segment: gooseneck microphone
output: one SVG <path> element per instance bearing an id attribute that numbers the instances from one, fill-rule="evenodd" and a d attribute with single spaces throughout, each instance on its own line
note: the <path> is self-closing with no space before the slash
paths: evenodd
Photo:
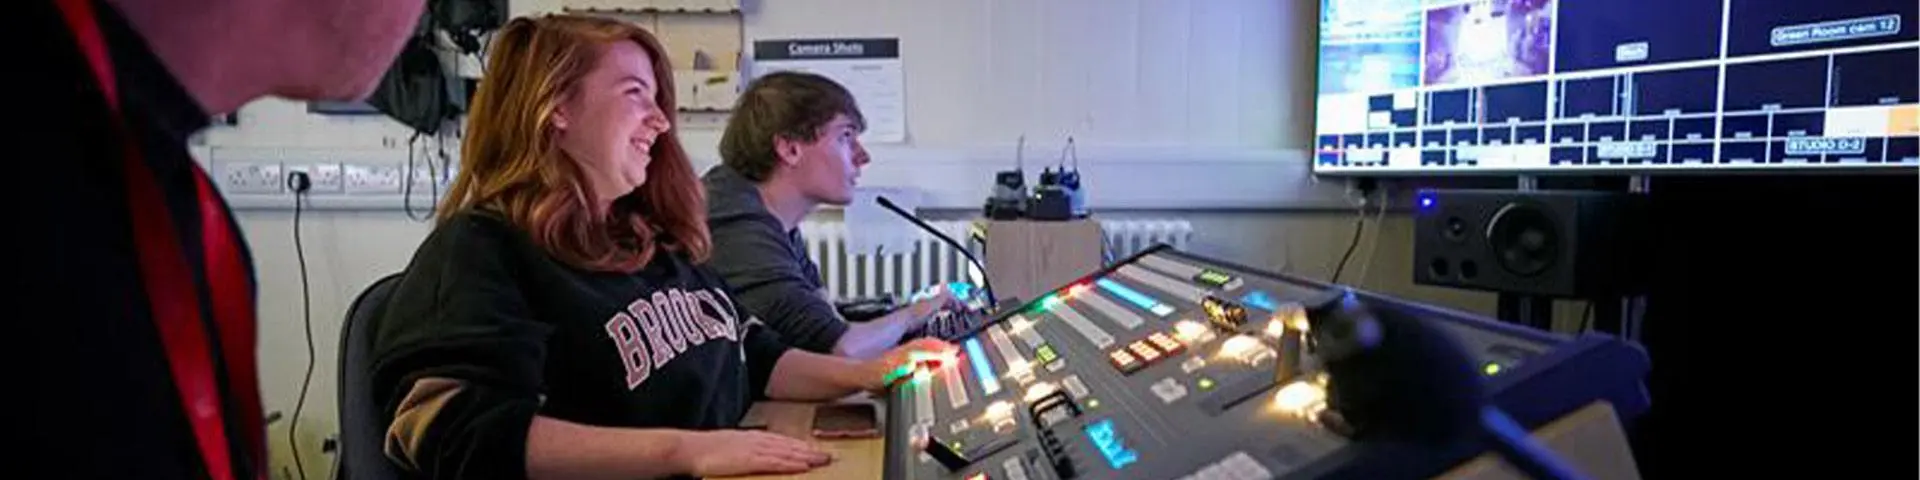
<path id="1" fill-rule="evenodd" d="M 905 210 L 884 196 L 879 196 L 875 199 L 879 205 L 901 217 L 941 240 L 959 252 L 981 273 L 980 280 L 982 290 L 986 297 L 989 312 L 998 308 L 999 304 L 986 274 L 986 266 L 973 253 L 962 244 L 921 219 L 916 215 Z"/>

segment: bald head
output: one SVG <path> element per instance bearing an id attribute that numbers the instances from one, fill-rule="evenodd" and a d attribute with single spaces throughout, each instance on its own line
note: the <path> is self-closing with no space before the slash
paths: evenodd
<path id="1" fill-rule="evenodd" d="M 424 0 L 107 0 L 136 30 L 165 66 L 208 113 L 227 113 L 254 99 L 270 95 L 303 100 L 358 100 L 370 95 L 422 14 Z"/>

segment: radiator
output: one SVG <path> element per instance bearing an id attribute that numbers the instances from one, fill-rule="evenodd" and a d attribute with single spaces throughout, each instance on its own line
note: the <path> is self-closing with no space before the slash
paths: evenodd
<path id="1" fill-rule="evenodd" d="M 909 253 L 878 255 L 847 251 L 848 231 L 844 222 L 837 220 L 807 220 L 800 225 L 808 254 L 820 268 L 824 286 L 834 298 L 854 298 L 883 295 L 904 296 L 929 285 L 964 280 L 970 276 L 965 272 L 970 266 L 960 253 L 931 235 L 922 236 L 915 243 L 915 249 Z M 1101 220 L 1108 258 L 1125 257 L 1162 243 L 1183 249 L 1187 248 L 1193 229 L 1187 221 L 1174 219 L 1133 219 L 1129 220 Z M 971 221 L 933 221 L 931 225 L 952 237 L 965 243 L 978 254 L 978 245 L 970 240 Z"/>

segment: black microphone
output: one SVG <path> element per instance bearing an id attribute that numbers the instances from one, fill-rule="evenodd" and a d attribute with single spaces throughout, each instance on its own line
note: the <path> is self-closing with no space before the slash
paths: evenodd
<path id="1" fill-rule="evenodd" d="M 986 274 L 986 268 L 983 262 L 976 258 L 970 250 L 960 243 L 918 217 L 900 207 L 885 196 L 877 196 L 876 201 L 882 207 L 898 215 L 933 235 L 961 253 L 981 274 L 981 288 L 987 299 L 988 311 L 992 311 L 999 307 L 996 297 Z"/>

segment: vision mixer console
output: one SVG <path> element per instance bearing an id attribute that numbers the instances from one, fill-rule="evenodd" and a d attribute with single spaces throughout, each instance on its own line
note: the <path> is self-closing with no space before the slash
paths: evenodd
<path id="1" fill-rule="evenodd" d="M 1485 450 L 1457 451 L 1444 455 L 1408 455 L 1406 449 L 1376 448 L 1329 407 L 1328 371 L 1312 350 L 1327 348 L 1312 341 L 1306 303 L 1325 296 L 1334 286 L 1214 261 L 1162 247 L 1139 254 L 999 315 L 958 340 L 958 356 L 925 365 L 889 393 L 885 478 L 1038 480 L 1083 478 L 1222 479 L 1355 477 L 1382 478 L 1412 472 L 1430 476 Z M 1635 416 L 1649 407 L 1641 383 L 1649 366 L 1643 350 L 1602 335 L 1569 337 L 1355 291 L 1349 297 L 1371 309 L 1411 318 L 1445 333 L 1470 356 L 1486 402 L 1530 429 L 1599 400 L 1609 401 L 1624 419 Z"/>

